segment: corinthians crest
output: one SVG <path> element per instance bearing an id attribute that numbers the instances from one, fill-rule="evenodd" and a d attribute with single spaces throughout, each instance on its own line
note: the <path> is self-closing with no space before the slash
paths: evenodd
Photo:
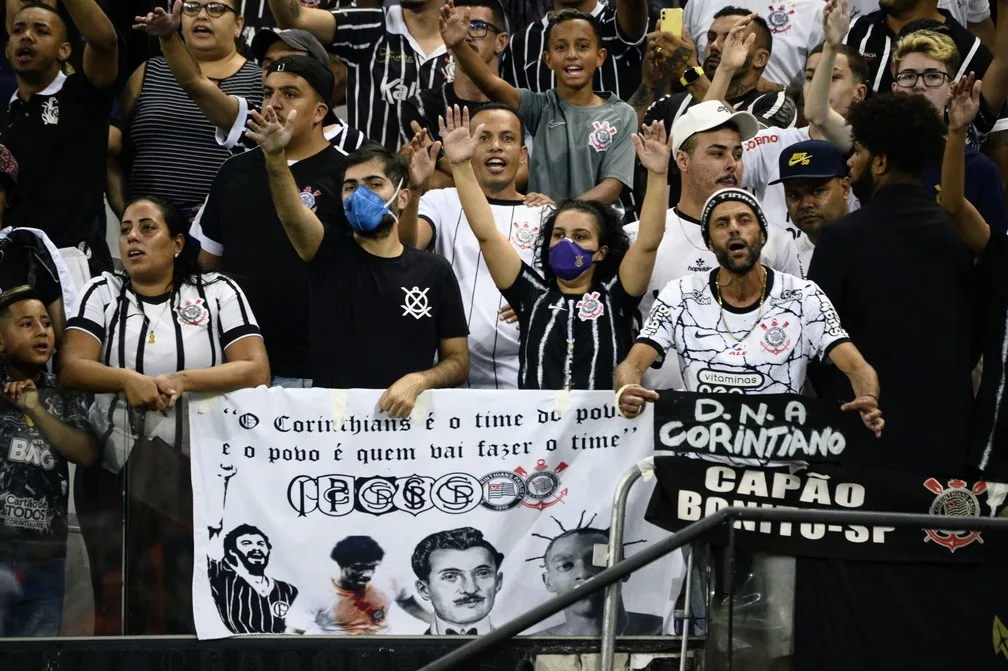
<path id="1" fill-rule="evenodd" d="M 760 326 L 764 333 L 761 343 L 762 348 L 773 355 L 778 355 L 785 351 L 789 348 L 791 343 L 787 336 L 785 329 L 789 326 L 789 322 L 786 321 L 781 325 L 775 317 L 769 324 L 761 323 Z"/>
<path id="2" fill-rule="evenodd" d="M 209 316 L 209 312 L 205 306 L 203 298 L 187 299 L 176 308 L 178 322 L 183 325 L 200 326 L 206 322 Z"/>
<path id="3" fill-rule="evenodd" d="M 569 491 L 566 487 L 561 490 L 561 481 L 558 475 L 567 468 L 566 462 L 560 462 L 555 469 L 549 471 L 545 459 L 538 459 L 531 476 L 523 467 L 517 467 L 514 471 L 519 477 L 524 478 L 526 493 L 521 505 L 527 507 L 537 509 L 541 511 L 563 500 Z"/>
<path id="4" fill-rule="evenodd" d="M 987 483 L 978 481 L 971 488 L 967 488 L 967 481 L 954 479 L 948 481 L 948 487 L 943 486 L 936 478 L 930 478 L 922 484 L 925 488 L 936 494 L 936 498 L 929 508 L 929 514 L 956 517 L 980 517 L 980 504 L 976 496 L 987 491 Z M 969 545 L 976 541 L 983 544 L 980 531 L 952 531 L 936 529 L 925 529 L 925 541 L 932 541 L 947 548 L 953 553 L 958 549 Z"/>

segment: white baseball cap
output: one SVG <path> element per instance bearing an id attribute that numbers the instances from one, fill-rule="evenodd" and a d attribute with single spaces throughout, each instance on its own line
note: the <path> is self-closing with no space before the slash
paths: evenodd
<path id="1" fill-rule="evenodd" d="M 715 100 L 701 102 L 691 107 L 673 123 L 672 129 L 673 145 L 673 151 L 679 150 L 683 143 L 695 134 L 713 129 L 730 122 L 734 123 L 738 128 L 743 142 L 755 136 L 760 129 L 760 124 L 752 114 L 743 111 L 735 112 L 730 111 L 722 102 Z"/>

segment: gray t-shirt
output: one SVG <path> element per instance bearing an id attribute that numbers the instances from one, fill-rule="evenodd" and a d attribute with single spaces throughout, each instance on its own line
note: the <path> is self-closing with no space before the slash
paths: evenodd
<path id="1" fill-rule="evenodd" d="M 632 188 L 635 152 L 631 138 L 636 128 L 636 115 L 633 108 L 610 93 L 599 93 L 605 100 L 600 106 L 578 107 L 560 99 L 555 89 L 540 94 L 522 88 L 518 114 L 533 137 L 532 155 L 529 168 L 529 191 L 546 194 L 558 202 L 571 197 L 576 197 L 595 187 L 606 178 L 616 178 L 628 189 Z"/>

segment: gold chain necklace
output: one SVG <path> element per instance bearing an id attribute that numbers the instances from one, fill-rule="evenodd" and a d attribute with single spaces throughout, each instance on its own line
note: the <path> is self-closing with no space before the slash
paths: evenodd
<path id="1" fill-rule="evenodd" d="M 717 293 L 717 298 L 720 312 L 719 317 L 720 321 L 728 335 L 737 342 L 741 343 L 750 335 L 759 323 L 762 315 L 766 293 L 767 272 L 763 267 L 762 288 L 758 313 L 755 321 L 753 325 L 745 334 L 742 338 L 737 338 L 729 328 L 725 320 L 719 279 L 720 273 L 720 269 L 715 279 Z"/>

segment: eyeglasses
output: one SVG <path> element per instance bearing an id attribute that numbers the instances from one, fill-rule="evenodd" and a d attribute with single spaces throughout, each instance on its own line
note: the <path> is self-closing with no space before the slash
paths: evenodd
<path id="1" fill-rule="evenodd" d="M 470 22 L 469 32 L 469 36 L 476 39 L 483 38 L 488 34 L 488 30 L 492 30 L 496 34 L 502 33 L 503 31 L 492 24 L 482 21 L 474 20 Z"/>
<path id="2" fill-rule="evenodd" d="M 936 88 L 942 86 L 949 77 L 947 73 L 936 69 L 930 69 L 920 73 L 913 70 L 905 70 L 898 72 L 895 79 L 898 86 L 902 88 L 912 88 L 917 85 L 918 80 L 923 79 L 925 87 L 932 88 Z"/>
<path id="3" fill-rule="evenodd" d="M 187 0 L 182 4 L 183 13 L 188 16 L 193 17 L 198 16 L 201 10 L 205 9 L 208 16 L 212 18 L 218 18 L 224 15 L 228 11 L 238 13 L 235 9 L 225 3 L 217 2 L 212 2 L 203 4 L 194 0 Z"/>

